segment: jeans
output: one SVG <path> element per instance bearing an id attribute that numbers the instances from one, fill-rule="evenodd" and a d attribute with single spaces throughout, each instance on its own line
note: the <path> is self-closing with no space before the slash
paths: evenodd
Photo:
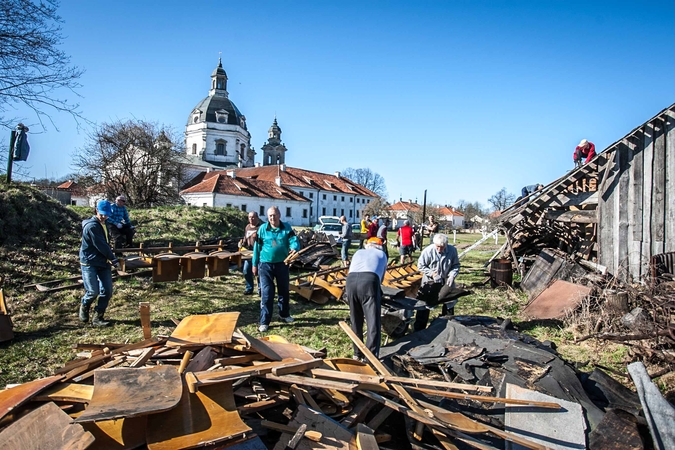
<path id="1" fill-rule="evenodd" d="M 133 243 L 132 241 L 135 234 L 135 228 L 133 228 L 128 224 L 123 224 L 122 228 L 118 228 L 114 225 L 108 226 L 111 238 L 115 249 L 132 247 Z"/>
<path id="2" fill-rule="evenodd" d="M 348 250 L 351 244 L 351 240 L 350 239 L 346 239 L 342 241 L 341 257 L 342 261 L 347 261 L 348 259 Z"/>
<path id="3" fill-rule="evenodd" d="M 242 269 L 245 281 L 245 292 L 253 292 L 254 286 L 254 278 L 252 268 L 252 260 L 244 260 Z M 260 294 L 260 282 L 258 279 L 258 294 Z"/>
<path id="4" fill-rule="evenodd" d="M 110 266 L 104 267 L 100 267 L 81 265 L 82 278 L 85 289 L 85 293 L 81 300 L 83 305 L 90 306 L 98 296 L 98 301 L 94 310 L 102 314 L 106 311 L 110 299 L 112 295 L 112 272 Z"/>
<path id="5" fill-rule="evenodd" d="M 275 292 L 275 280 L 276 282 L 276 289 L 278 296 L 279 317 L 285 318 L 290 316 L 289 293 L 289 269 L 287 265 L 282 262 L 274 263 L 268 263 L 260 262 L 258 268 L 258 272 L 261 290 L 261 304 L 260 325 L 269 325 L 271 321 Z"/>

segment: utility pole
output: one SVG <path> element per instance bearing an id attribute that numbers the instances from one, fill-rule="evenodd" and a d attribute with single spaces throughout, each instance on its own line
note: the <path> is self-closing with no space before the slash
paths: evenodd
<path id="1" fill-rule="evenodd" d="M 13 152 L 14 146 L 16 139 L 16 131 L 12 130 L 11 132 L 9 149 L 8 164 L 6 176 L 6 184 L 9 185 L 11 181 L 13 162 Z"/>
<path id="2" fill-rule="evenodd" d="M 426 206 L 427 190 L 424 191 L 423 209 L 420 227 L 420 249 L 423 250 L 424 248 L 423 244 L 424 234 L 424 222 L 426 215 Z"/>

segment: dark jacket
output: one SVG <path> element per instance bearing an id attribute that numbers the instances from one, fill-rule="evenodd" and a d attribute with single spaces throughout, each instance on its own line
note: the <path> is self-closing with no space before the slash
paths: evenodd
<path id="1" fill-rule="evenodd" d="M 117 260 L 111 250 L 107 234 L 102 225 L 95 216 L 87 219 L 82 222 L 82 241 L 80 251 L 80 263 L 84 265 L 88 265 L 96 267 L 109 267 L 110 263 Z"/>

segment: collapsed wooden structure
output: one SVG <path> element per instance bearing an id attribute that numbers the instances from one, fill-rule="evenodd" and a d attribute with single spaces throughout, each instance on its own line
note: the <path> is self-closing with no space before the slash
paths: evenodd
<path id="1" fill-rule="evenodd" d="M 623 281 L 642 281 L 650 272 L 650 260 L 654 255 L 675 251 L 675 177 L 669 174 L 675 173 L 675 103 L 607 148 L 588 163 L 575 169 L 504 211 L 500 217 L 500 226 L 506 233 L 510 248 L 506 255 L 517 263 L 519 258 L 536 256 L 545 247 L 561 249 L 576 259 L 592 262 Z"/>

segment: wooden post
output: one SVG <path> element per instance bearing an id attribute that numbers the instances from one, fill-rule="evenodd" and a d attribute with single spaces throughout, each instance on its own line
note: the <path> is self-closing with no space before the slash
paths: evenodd
<path id="1" fill-rule="evenodd" d="M 423 209 L 420 227 L 420 245 L 419 243 L 420 250 L 424 250 L 423 240 L 424 242 L 424 224 L 426 217 L 426 202 L 427 190 L 424 191 Z"/>
<path id="2" fill-rule="evenodd" d="M 8 162 L 6 177 L 6 183 L 8 186 L 11 182 L 13 163 L 13 149 L 16 139 L 16 131 L 12 130 L 11 132 L 9 149 Z"/>
<path id="3" fill-rule="evenodd" d="M 139 305 L 140 312 L 141 322 L 144 338 L 145 339 L 150 339 L 151 337 L 150 307 L 150 302 L 140 302 Z"/>

